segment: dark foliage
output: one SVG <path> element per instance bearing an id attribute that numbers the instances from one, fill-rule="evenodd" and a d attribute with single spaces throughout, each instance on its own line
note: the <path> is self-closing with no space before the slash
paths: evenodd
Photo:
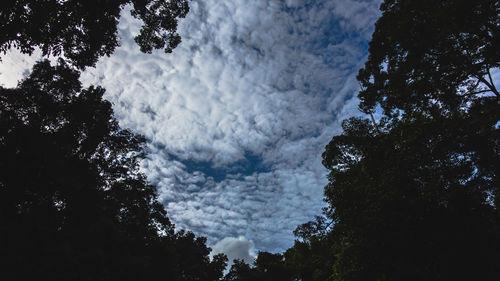
<path id="1" fill-rule="evenodd" d="M 344 121 L 342 134 L 333 138 L 323 155 L 323 164 L 330 170 L 329 183 L 325 189 L 325 199 L 330 205 L 324 216 L 334 224 L 327 235 L 331 236 L 335 259 L 331 279 L 337 280 L 496 280 L 500 274 L 500 214 L 498 210 L 500 186 L 498 179 L 500 171 L 500 98 L 490 71 L 499 66 L 500 57 L 498 52 L 499 2 L 486 0 L 474 1 L 406 1 L 386 0 L 381 7 L 384 14 L 377 22 L 370 48 L 370 55 L 364 69 L 360 70 L 358 77 L 363 88 L 359 94 L 362 111 L 372 113 L 379 104 L 385 115 L 377 125 L 374 120 L 352 119 Z"/>
<path id="2" fill-rule="evenodd" d="M 185 17 L 189 10 L 187 0 L 109 0 L 105 1 L 95 0 L 70 0 L 66 1 L 54 0 L 33 0 L 29 1 L 3 0 L 0 10 L 0 51 L 4 53 L 12 47 L 19 49 L 22 53 L 31 54 L 35 47 L 39 47 L 45 55 L 59 56 L 62 52 L 75 66 L 82 69 L 88 66 L 94 66 L 100 56 L 110 55 L 119 44 L 117 33 L 117 26 L 121 9 L 127 4 L 133 4 L 132 16 L 144 21 L 139 34 L 135 39 L 142 51 L 150 53 L 154 49 L 164 49 L 167 53 L 172 51 L 181 41 L 180 37 L 176 31 L 178 19 Z"/>
<path id="3" fill-rule="evenodd" d="M 294 233 L 300 240 L 296 240 L 293 247 L 289 248 L 284 254 L 286 266 L 292 274 L 291 280 L 314 281 L 322 281 L 331 280 L 330 278 L 333 273 L 333 265 L 336 259 L 336 252 L 333 246 L 332 236 L 329 233 L 331 227 L 331 223 L 323 217 L 317 216 L 315 221 L 308 222 L 302 225 L 298 226 Z"/>
<path id="4" fill-rule="evenodd" d="M 258 256 L 252 267 L 242 261 L 236 260 L 223 280 L 226 281 L 292 281 L 296 280 L 309 281 L 323 281 L 328 280 L 332 274 L 332 270 L 334 261 L 334 252 L 332 246 L 333 244 L 329 237 L 324 230 L 314 233 L 308 233 L 307 238 L 303 238 L 303 241 L 295 241 L 294 246 L 289 249 L 283 254 L 276 254 L 265 252 L 259 252 Z"/>
<path id="5" fill-rule="evenodd" d="M 145 177 L 138 170 L 138 162 L 143 155 L 143 138 L 120 128 L 112 115 L 111 104 L 101 98 L 105 90 L 97 86 L 83 89 L 78 79 L 80 73 L 61 62 L 52 68 L 47 60 L 35 65 L 32 74 L 13 89 L 0 88 L 0 242 L 1 254 L 0 267 L 4 280 L 30 280 L 34 278 L 42 280 L 151 280 L 161 278 L 171 280 L 219 280 L 226 261 L 225 256 L 218 256 L 211 262 L 208 256 L 210 249 L 206 247 L 204 238 L 196 238 L 192 233 L 174 232 L 174 227 L 168 219 L 162 205 L 156 200 L 156 189 L 147 183 Z"/>
<path id="6" fill-rule="evenodd" d="M 325 192 L 326 209 L 323 216 L 298 227 L 295 233 L 300 239 L 283 254 L 260 252 L 253 266 L 237 260 L 223 279 L 227 281 L 279 280 L 360 280 L 497 280 L 500 275 L 500 194 L 500 96 L 490 72 L 499 67 L 499 0 L 450 0 L 434 1 L 386 0 L 381 6 L 383 13 L 377 24 L 370 46 L 370 56 L 364 68 L 359 71 L 361 110 L 371 114 L 380 105 L 385 115 L 380 121 L 353 118 L 343 121 L 343 134 L 333 137 L 323 155 L 323 163 L 330 172 Z M 138 171 L 138 162 L 143 155 L 143 138 L 118 127 L 109 103 L 101 99 L 105 89 L 97 87 L 82 89 L 77 71 L 61 62 L 54 68 L 47 61 L 36 64 L 32 74 L 15 89 L 0 89 L 0 269 L 7 280 L 49 279 L 54 280 L 220 280 L 227 260 L 222 254 L 209 259 L 205 240 L 183 231 L 175 232 L 156 196 L 156 191 Z M 63 53 L 78 68 L 95 64 L 99 56 L 110 54 L 118 44 L 116 26 L 120 10 L 126 2 L 134 5 L 133 15 L 145 21 L 137 40 L 143 52 L 151 52 L 153 48 L 164 48 L 168 52 L 180 42 L 175 32 L 178 18 L 184 16 L 188 9 L 185 1 L 47 1 L 7 1 L 0 11 L 1 50 L 5 51 L 13 46 L 28 54 L 38 45 L 46 55 Z"/>
<path id="7" fill-rule="evenodd" d="M 490 93 L 500 99 L 500 95 L 491 78 L 491 70 L 500 67 L 500 16 L 500 2 L 496 0 L 423 0 L 419 1 L 405 0 L 386 0 L 381 6 L 383 14 L 376 24 L 374 33 L 369 48 L 369 58 L 364 68 L 359 71 L 358 79 L 363 88 L 359 95 L 361 101 L 360 108 L 367 113 L 373 111 L 378 102 L 388 115 L 393 115 L 395 109 L 402 109 L 408 114 L 414 111 L 421 111 L 431 107 L 446 110 L 452 108 L 463 102 L 485 93 Z"/>
<path id="8" fill-rule="evenodd" d="M 253 267 L 252 267 L 240 260 L 235 260 L 228 273 L 223 280 L 226 281 L 283 281 L 290 280 L 291 275 L 290 272 L 283 262 L 283 255 L 279 254 L 274 254 L 266 252 L 260 252 L 255 262 Z"/>
<path id="9" fill-rule="evenodd" d="M 500 156 L 500 130 L 493 129 L 500 116 L 500 108 L 494 103 L 489 106 L 482 104 L 472 106 L 471 111 L 484 118 L 478 123 L 472 114 L 454 118 L 431 119 L 421 116 L 412 120 L 401 120 L 382 125 L 378 134 L 368 120 L 352 119 L 344 122 L 344 133 L 333 138 L 324 154 L 324 164 L 330 170 L 329 183 L 325 190 L 325 197 L 330 206 L 329 217 L 335 223 L 329 235 L 333 237 L 336 258 L 333 277 L 338 280 L 496 280 L 500 271 L 497 264 L 500 259 L 500 215 L 494 203 L 499 184 L 498 179 Z"/>
<path id="10" fill-rule="evenodd" d="M 311 221 L 298 227 L 293 233 L 300 239 L 295 241 L 294 246 L 285 251 L 283 254 L 276 254 L 265 252 L 259 252 L 258 256 L 252 266 L 249 265 L 239 260 L 235 260 L 229 272 L 223 280 L 228 281 L 295 281 L 299 280 L 304 281 L 321 281 L 332 280 L 333 268 L 336 253 L 332 239 L 332 235 L 329 234 L 330 226 L 325 218 L 318 216 L 315 221 Z"/>
<path id="11" fill-rule="evenodd" d="M 254 269 L 243 261 L 241 260 L 234 260 L 234 262 L 230 269 L 230 270 L 225 276 L 223 280 L 226 281 L 253 281 L 258 280 L 257 274 Z"/>

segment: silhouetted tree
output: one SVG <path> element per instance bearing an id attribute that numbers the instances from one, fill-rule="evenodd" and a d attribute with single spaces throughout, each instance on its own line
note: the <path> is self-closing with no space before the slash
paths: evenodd
<path id="1" fill-rule="evenodd" d="M 294 233 L 299 240 L 296 240 L 293 246 L 284 252 L 284 262 L 287 269 L 292 275 L 291 280 L 314 281 L 327 281 L 333 273 L 333 265 L 335 261 L 335 250 L 332 238 L 329 232 L 331 228 L 331 220 L 323 216 L 317 216 L 315 221 L 311 221 L 302 225 L 298 226 Z"/>
<path id="2" fill-rule="evenodd" d="M 369 46 L 369 57 L 364 68 L 359 71 L 358 79 L 364 89 L 358 94 L 361 101 L 360 108 L 367 113 L 372 112 L 377 104 L 381 105 L 387 115 L 398 114 L 397 109 L 402 109 L 407 115 L 414 111 L 437 110 L 441 113 L 454 108 L 464 102 L 479 97 L 485 93 L 496 96 L 500 101 L 500 95 L 491 76 L 491 70 L 500 67 L 500 32 L 500 2 L 496 0 L 424 0 L 420 1 L 404 0 L 387 0 L 380 6 L 383 13 L 375 25 L 375 31 Z"/>
<path id="3" fill-rule="evenodd" d="M 332 243 L 328 242 L 328 239 L 320 236 L 304 241 L 295 241 L 294 246 L 289 249 L 283 254 L 275 254 L 267 252 L 259 252 L 258 256 L 252 266 L 240 260 L 235 260 L 227 275 L 225 276 L 224 281 L 293 281 L 297 280 L 310 281 L 324 281 L 328 279 L 332 273 L 333 260 L 331 253 Z"/>
<path id="4" fill-rule="evenodd" d="M 127 4 L 133 4 L 131 15 L 143 22 L 140 32 L 135 38 L 142 51 L 150 53 L 154 49 L 164 49 L 167 53 L 172 51 L 181 41 L 179 34 L 176 32 L 178 19 L 185 17 L 189 10 L 187 0 L 110 0 L 106 1 L 94 0 L 70 0 L 66 1 L 54 0 L 37 0 L 25 1 L 3 0 L 0 10 L 0 51 L 4 53 L 12 47 L 19 49 L 22 53 L 31 54 L 35 47 L 39 47 L 45 55 L 53 55 L 57 56 L 62 53 L 76 66 L 82 69 L 95 64 L 100 56 L 110 55 L 119 44 L 117 36 L 117 26 L 121 9 Z"/>
<path id="5" fill-rule="evenodd" d="M 274 254 L 266 252 L 259 252 L 258 256 L 253 265 L 253 267 L 240 260 L 235 260 L 228 273 L 223 280 L 226 281 L 286 281 L 291 280 L 292 274 L 286 267 L 284 262 L 284 258 L 282 254 Z"/>
<path id="6" fill-rule="evenodd" d="M 496 280 L 500 274 L 498 263 L 500 259 L 500 195 L 500 184 L 498 177 L 500 170 L 500 97 L 491 73 L 499 64 L 500 58 L 498 50 L 499 1 L 490 0 L 468 1 L 434 1 L 386 0 L 381 6 L 383 14 L 377 22 L 370 48 L 369 60 L 358 76 L 362 89 L 359 94 L 361 110 L 371 115 L 379 105 L 385 114 L 380 121 L 352 118 L 343 122 L 343 134 L 333 137 L 323 155 L 323 165 L 330 170 L 329 183 L 325 188 L 325 199 L 329 205 L 322 220 L 305 224 L 296 232 L 307 238 L 324 239 L 330 243 L 330 258 L 333 263 L 330 280 Z M 333 223 L 325 231 L 325 220 Z"/>
<path id="7" fill-rule="evenodd" d="M 223 281 L 255 281 L 259 280 L 257 274 L 256 270 L 242 260 L 234 260 L 232 265 L 229 271 L 224 277 Z"/>
<path id="8" fill-rule="evenodd" d="M 467 115 L 455 118 L 430 119 L 424 116 L 410 120 L 403 119 L 382 125 L 378 135 L 368 120 L 350 119 L 344 123 L 344 133 L 333 138 L 324 154 L 324 164 L 330 170 L 329 183 L 325 190 L 325 197 L 330 206 L 330 218 L 335 222 L 331 232 L 335 246 L 336 258 L 334 269 L 334 280 L 495 280 L 500 272 L 497 263 L 500 258 L 500 215 L 493 201 L 495 190 L 498 186 L 500 131 L 492 129 L 500 116 L 498 107 L 487 110 L 482 104 L 470 109 L 485 119 L 480 123 L 476 123 Z"/>
<path id="9" fill-rule="evenodd" d="M 47 60 L 34 65 L 32 74 L 13 89 L 0 88 L 0 249 L 0 270 L 5 280 L 26 280 L 30 279 L 53 280 L 149 280 L 161 278 L 172 280 L 219 280 L 227 259 L 223 256 L 216 256 L 211 262 L 208 256 L 210 249 L 205 245 L 206 239 L 196 237 L 190 232 L 175 232 L 162 205 L 156 200 L 156 188 L 147 183 L 144 175 L 139 172 L 138 162 L 143 156 L 143 138 L 119 127 L 112 114 L 111 103 L 102 99 L 104 89 L 92 86 L 83 90 L 79 80 L 79 72 L 61 62 L 53 68 Z"/>
<path id="10" fill-rule="evenodd" d="M 258 273 L 259 280 L 266 281 L 289 281 L 292 277 L 292 273 L 286 266 L 284 262 L 284 256 L 278 253 L 260 252 L 259 253 L 255 262 L 255 268 Z"/>

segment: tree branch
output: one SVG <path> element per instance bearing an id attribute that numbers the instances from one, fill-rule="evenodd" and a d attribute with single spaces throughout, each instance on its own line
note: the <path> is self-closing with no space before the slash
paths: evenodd
<path id="1" fill-rule="evenodd" d="M 380 135 L 380 132 L 377 124 L 374 118 L 372 113 L 370 112 L 369 114 L 373 123 L 374 127 L 378 134 L 379 133 Z"/>
<path id="2" fill-rule="evenodd" d="M 465 97 L 466 96 L 472 96 L 474 95 L 483 93 L 488 92 L 493 92 L 489 89 L 487 89 L 479 91 L 475 92 L 471 92 L 463 95 L 461 95 Z"/>
<path id="3" fill-rule="evenodd" d="M 494 85 L 495 84 L 490 84 L 485 78 L 481 76 L 477 76 L 478 80 L 482 82 L 484 84 L 498 97 L 500 97 L 500 94 Z M 488 71 L 489 76 L 491 77 L 491 76 Z"/>

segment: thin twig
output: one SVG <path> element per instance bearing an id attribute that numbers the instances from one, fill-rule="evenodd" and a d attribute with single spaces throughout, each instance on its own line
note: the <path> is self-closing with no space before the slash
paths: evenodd
<path id="1" fill-rule="evenodd" d="M 470 96 L 483 93 L 488 92 L 492 92 L 492 90 L 488 89 L 484 89 L 486 90 L 482 90 L 477 92 L 468 93 L 461 96 Z"/>
<path id="2" fill-rule="evenodd" d="M 381 134 L 380 133 L 380 132 L 377 124 L 374 118 L 372 113 L 370 112 L 369 114 L 373 123 L 375 130 L 376 128 L 377 133 Z"/>
<path id="3" fill-rule="evenodd" d="M 482 77 L 477 77 L 480 81 L 486 85 L 497 97 L 500 97 L 500 94 L 496 88 L 492 85 L 485 79 Z"/>

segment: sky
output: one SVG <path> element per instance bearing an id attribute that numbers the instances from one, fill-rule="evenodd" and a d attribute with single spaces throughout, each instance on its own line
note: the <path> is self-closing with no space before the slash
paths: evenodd
<path id="1" fill-rule="evenodd" d="M 101 85 L 107 90 L 105 98 L 112 102 L 116 117 L 122 127 L 144 135 L 148 141 L 148 154 L 141 167 L 150 182 L 158 187 L 160 199 L 177 228 L 189 230 L 206 237 L 214 252 L 225 252 L 231 259 L 240 258 L 250 262 L 258 251 L 280 252 L 293 245 L 295 228 L 319 215 L 326 204 L 322 201 L 327 172 L 321 163 L 321 155 L 325 146 L 333 136 L 341 132 L 340 124 L 343 119 L 360 114 L 356 94 L 359 87 L 355 77 L 367 58 L 367 50 L 374 23 L 379 15 L 380 0 L 191 0 L 189 15 L 180 22 L 179 30 L 183 42 L 170 54 L 159 51 L 143 55 L 133 40 L 141 24 L 124 11 L 119 26 L 121 45 L 112 56 L 101 58 L 96 67 L 85 71 L 80 78 L 85 85 Z M 12 50 L 0 63 L 0 85 L 14 87 L 18 80 L 28 73 L 37 56 L 27 57 Z"/>

